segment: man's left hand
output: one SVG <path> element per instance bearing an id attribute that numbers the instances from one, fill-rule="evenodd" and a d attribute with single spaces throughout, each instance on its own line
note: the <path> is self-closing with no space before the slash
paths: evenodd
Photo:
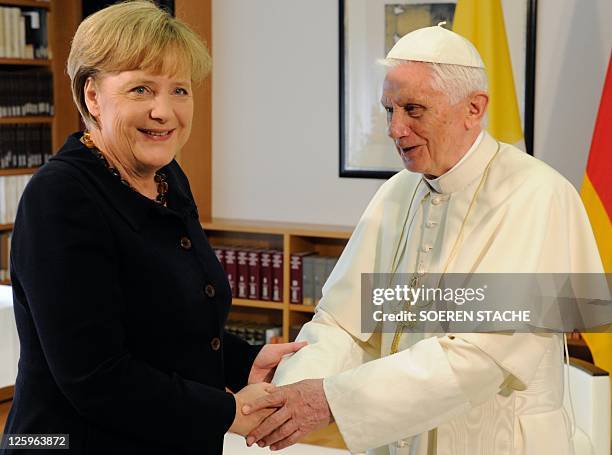
<path id="1" fill-rule="evenodd" d="M 263 347 L 255 359 L 252 366 L 248 379 L 248 384 L 264 382 L 271 382 L 277 366 L 285 355 L 296 352 L 308 344 L 304 341 L 302 342 L 295 342 L 279 344 L 268 344 Z"/>
<path id="2" fill-rule="evenodd" d="M 323 379 L 309 379 L 278 388 L 271 394 L 261 397 L 250 404 L 245 405 L 242 410 L 245 415 L 266 408 L 278 408 L 278 410 L 263 421 L 260 426 L 251 431 L 247 437 L 247 445 L 251 446 L 256 441 L 260 447 L 270 446 L 271 450 L 279 450 L 294 444 L 300 439 L 311 432 L 325 427 L 334 421 L 323 388 Z"/>

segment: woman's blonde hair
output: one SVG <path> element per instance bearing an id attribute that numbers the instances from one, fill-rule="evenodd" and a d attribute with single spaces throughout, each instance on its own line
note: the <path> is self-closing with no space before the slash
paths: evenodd
<path id="1" fill-rule="evenodd" d="M 84 88 L 87 79 L 102 73 L 115 72 L 138 69 L 160 74 L 182 74 L 189 72 L 194 83 L 198 83 L 206 77 L 211 67 L 211 58 L 206 46 L 196 33 L 185 24 L 151 2 L 139 0 L 119 3 L 103 9 L 88 17 L 80 24 L 73 39 L 67 65 L 67 71 L 71 81 L 73 98 L 87 126 L 95 125 L 96 121 L 89 112 L 85 103 Z"/>

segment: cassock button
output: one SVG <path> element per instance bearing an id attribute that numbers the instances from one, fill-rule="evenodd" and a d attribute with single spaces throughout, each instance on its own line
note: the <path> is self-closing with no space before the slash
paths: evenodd
<path id="1" fill-rule="evenodd" d="M 209 284 L 208 283 L 205 287 L 205 295 L 206 293 L 207 297 L 212 298 L 215 296 L 215 289 L 213 285 Z"/>
<path id="2" fill-rule="evenodd" d="M 431 203 L 434 205 L 439 205 L 441 201 L 441 199 L 439 197 L 435 196 L 433 198 L 432 196 Z"/>
<path id="3" fill-rule="evenodd" d="M 221 344 L 221 340 L 217 337 L 216 337 L 212 339 L 210 344 L 213 351 L 218 351 L 220 348 Z"/>
<path id="4" fill-rule="evenodd" d="M 422 251 L 426 253 L 430 251 L 432 248 L 431 246 L 427 245 L 423 245 L 422 247 Z"/>
<path id="5" fill-rule="evenodd" d="M 190 239 L 188 237 L 184 236 L 180 238 L 180 246 L 185 250 L 190 250 L 192 247 L 192 243 Z"/>
<path id="6" fill-rule="evenodd" d="M 433 221 L 427 221 L 426 226 L 428 228 L 433 228 L 437 223 Z"/>

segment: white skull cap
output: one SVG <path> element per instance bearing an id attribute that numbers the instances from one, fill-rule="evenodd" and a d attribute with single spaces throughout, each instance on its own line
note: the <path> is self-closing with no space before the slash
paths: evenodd
<path id="1" fill-rule="evenodd" d="M 393 46 L 387 55 L 387 59 L 391 59 L 460 65 L 470 67 L 484 68 L 484 64 L 478 52 L 472 43 L 460 35 L 439 25 L 418 29 L 405 35 Z"/>

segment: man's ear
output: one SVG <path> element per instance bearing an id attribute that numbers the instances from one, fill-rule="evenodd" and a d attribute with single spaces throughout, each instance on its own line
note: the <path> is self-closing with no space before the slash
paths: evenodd
<path id="1" fill-rule="evenodd" d="M 479 91 L 471 94 L 468 98 L 468 113 L 466 117 L 465 123 L 466 129 L 471 129 L 477 126 L 481 125 L 482 119 L 484 118 L 488 104 L 489 98 L 486 92 Z"/>
<path id="2" fill-rule="evenodd" d="M 84 100 L 86 105 L 89 112 L 93 117 L 97 119 L 100 113 L 100 108 L 98 100 L 98 88 L 95 80 L 90 76 L 86 81 L 84 85 Z"/>

